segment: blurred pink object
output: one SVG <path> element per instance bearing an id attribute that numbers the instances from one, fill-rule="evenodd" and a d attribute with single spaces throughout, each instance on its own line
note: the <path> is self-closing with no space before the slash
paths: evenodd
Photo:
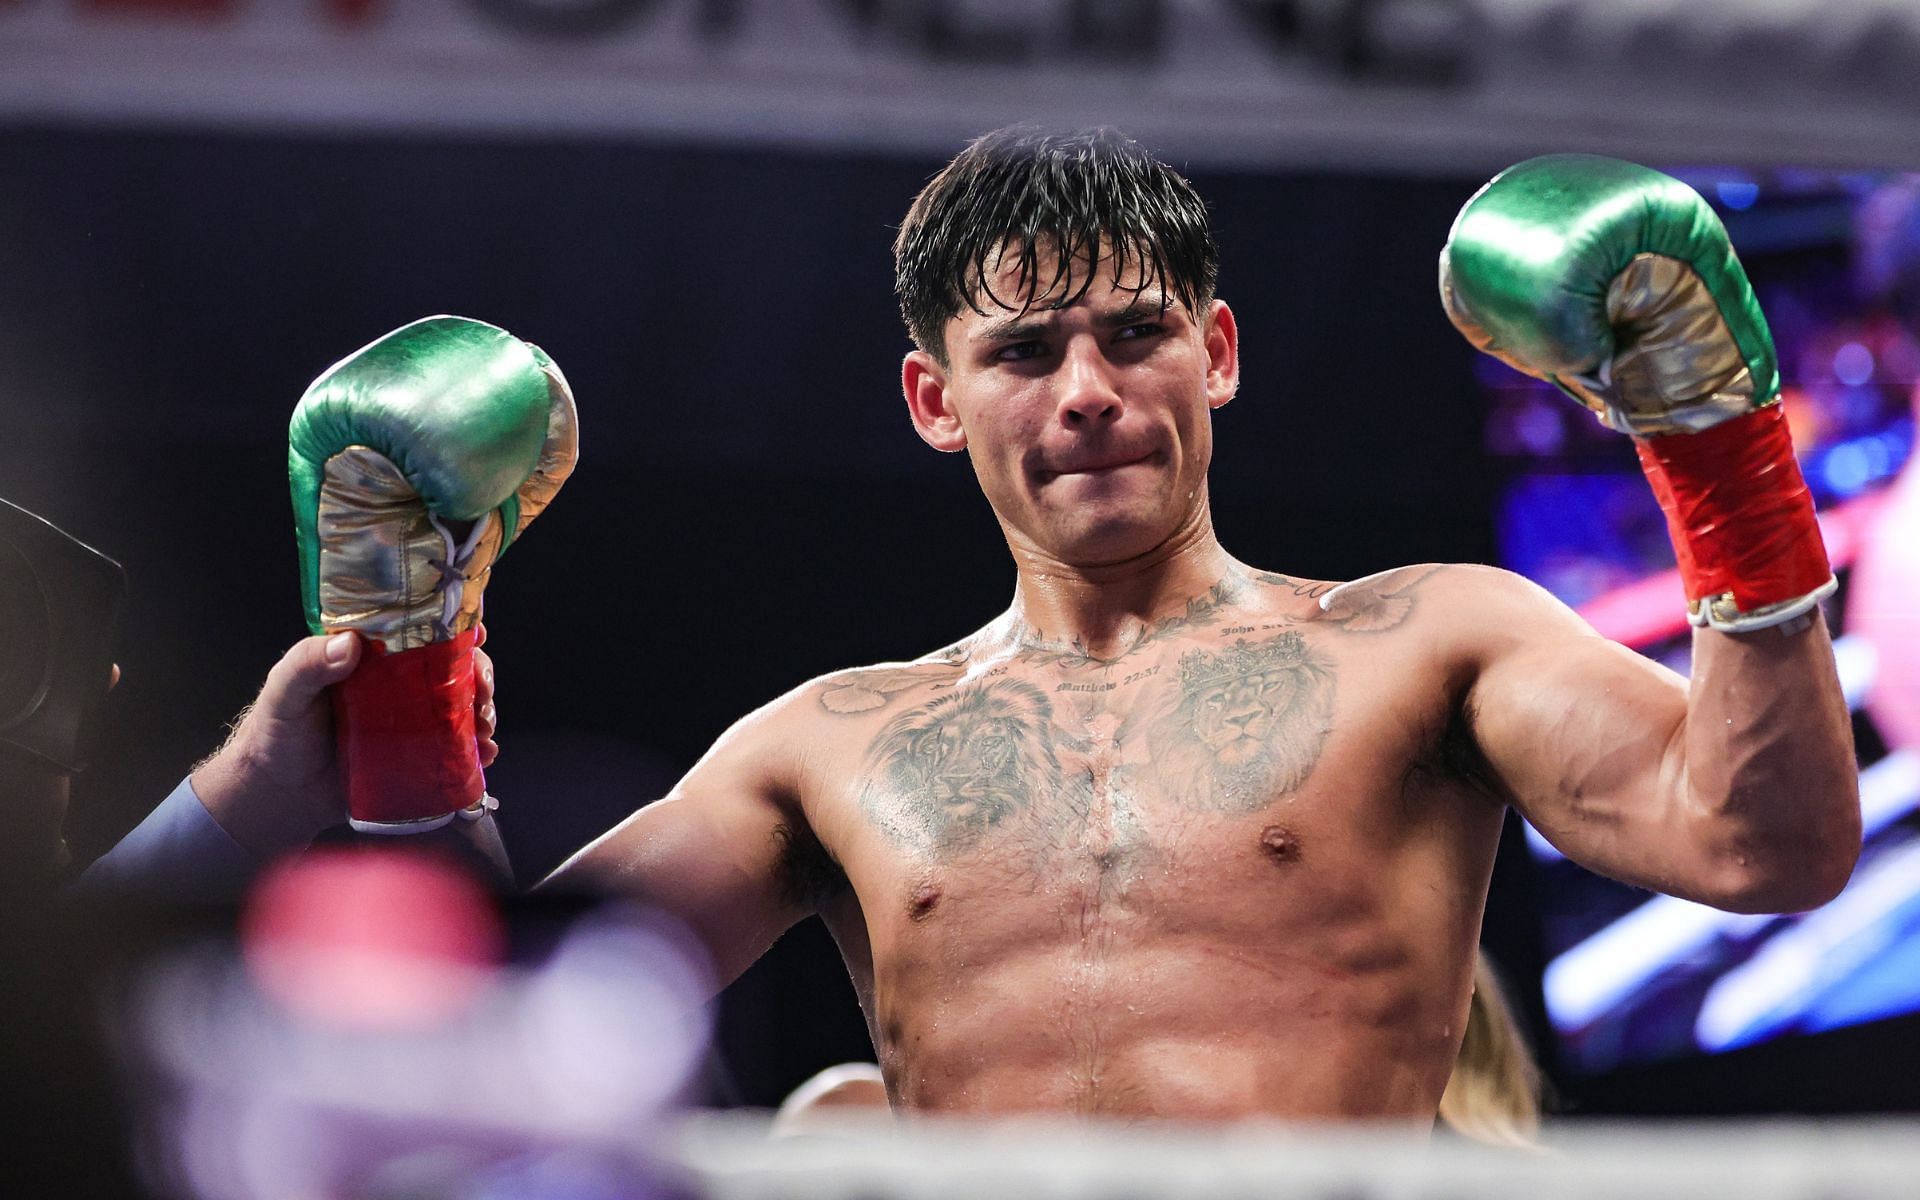
<path id="1" fill-rule="evenodd" d="M 1911 460 L 1889 493 L 1878 520 L 1862 544 L 1849 586 L 1846 616 L 1847 631 L 1865 636 L 1877 651 L 1878 668 L 1873 687 L 1866 699 L 1866 708 L 1890 748 L 1920 749 L 1920 457 Z"/>
<path id="2" fill-rule="evenodd" d="M 490 895 L 456 863 L 427 853 L 384 847 L 376 850 L 322 850 L 283 862 L 262 875 L 243 912 L 240 931 L 243 960 L 259 988 L 300 1018 L 339 1028 L 400 1032 L 435 1026 L 468 1009 L 489 984 L 502 960 L 505 932 Z"/>

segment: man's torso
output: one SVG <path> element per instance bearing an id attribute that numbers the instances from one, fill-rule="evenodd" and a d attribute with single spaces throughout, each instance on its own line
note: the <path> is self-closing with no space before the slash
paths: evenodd
<path id="1" fill-rule="evenodd" d="M 848 958 L 896 1104 L 925 1110 L 1074 1112 L 1202 1118 L 1252 1115 L 1431 1117 L 1457 1048 L 1501 808 L 1477 777 L 1461 702 L 1467 681 L 1446 650 L 1447 602 L 1434 596 L 1433 568 L 1407 568 L 1329 594 L 1330 586 L 1257 573 L 1231 577 L 1109 658 L 989 631 L 921 662 L 847 672 L 816 683 L 798 804 L 823 853 L 810 871 L 817 902 Z"/>

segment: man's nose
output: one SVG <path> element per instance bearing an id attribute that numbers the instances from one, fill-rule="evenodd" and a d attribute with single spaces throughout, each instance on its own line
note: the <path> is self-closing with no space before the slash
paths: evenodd
<path id="1" fill-rule="evenodd" d="M 1110 368 L 1097 347 L 1076 339 L 1076 344 L 1070 345 L 1061 366 L 1058 407 L 1062 423 L 1076 427 L 1110 423 L 1118 419 L 1123 409 L 1123 403 L 1111 377 Z"/>

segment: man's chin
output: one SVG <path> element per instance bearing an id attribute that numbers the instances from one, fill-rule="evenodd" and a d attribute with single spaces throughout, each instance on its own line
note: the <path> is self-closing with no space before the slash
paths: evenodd
<path id="1" fill-rule="evenodd" d="M 1149 555 L 1165 543 L 1172 533 L 1163 524 L 1121 520 L 1109 520 L 1096 525 L 1082 526 L 1060 531 L 1051 552 L 1063 562 L 1080 567 L 1098 567 L 1117 566 Z"/>

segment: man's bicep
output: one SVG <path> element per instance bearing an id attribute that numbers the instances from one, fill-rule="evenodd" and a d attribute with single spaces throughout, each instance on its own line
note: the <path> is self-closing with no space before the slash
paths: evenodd
<path id="1" fill-rule="evenodd" d="M 640 809 L 566 861 L 542 887 L 630 897 L 680 920 L 706 947 L 721 985 L 734 979 L 807 911 L 805 899 L 790 883 L 794 835 L 780 805 L 752 781 L 701 780 L 697 771 L 666 797 Z"/>
<path id="2" fill-rule="evenodd" d="M 1645 886 L 1670 885 L 1688 850 L 1672 836 L 1684 818 L 1684 756 L 1677 752 L 1687 713 L 1687 684 L 1679 675 L 1625 647 L 1602 638 L 1563 605 L 1542 594 L 1502 597 L 1481 658 L 1465 703 L 1480 753 L 1516 808 L 1560 850 L 1592 869 Z"/>

